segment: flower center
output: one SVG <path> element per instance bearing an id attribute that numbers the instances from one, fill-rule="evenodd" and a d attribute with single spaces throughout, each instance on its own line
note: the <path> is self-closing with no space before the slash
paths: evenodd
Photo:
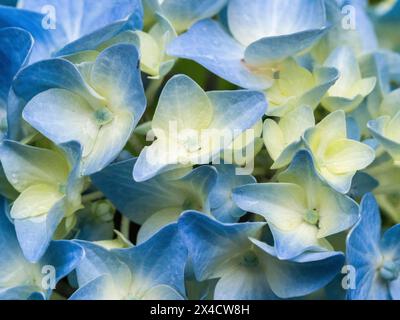
<path id="1" fill-rule="evenodd" d="M 386 280 L 388 281 L 392 281 L 397 279 L 399 277 L 400 273 L 400 269 L 398 265 L 397 265 L 392 261 L 385 261 L 383 265 L 381 267 L 379 271 L 381 277 Z"/>
<path id="2" fill-rule="evenodd" d="M 99 200 L 97 201 L 92 203 L 91 206 L 91 211 L 96 217 L 97 218 L 104 222 L 108 222 L 113 220 L 114 216 L 116 210 L 109 200 Z"/>
<path id="3" fill-rule="evenodd" d="M 105 107 L 103 107 L 97 110 L 96 110 L 94 114 L 95 118 L 97 124 L 102 126 L 107 124 L 113 120 L 113 115 L 111 111 L 107 108 Z"/>
<path id="4" fill-rule="evenodd" d="M 241 264 L 248 267 L 254 267 L 258 265 L 259 264 L 259 260 L 256 254 L 252 251 L 247 251 L 242 257 Z"/>
<path id="5" fill-rule="evenodd" d="M 183 145 L 185 149 L 189 152 L 195 152 L 201 149 L 200 143 L 199 134 L 196 130 L 184 130 L 179 134 L 178 139 L 179 143 Z"/>
<path id="6" fill-rule="evenodd" d="M 317 225 L 319 221 L 319 215 L 318 211 L 314 208 L 314 209 L 308 210 L 304 213 L 303 220 L 312 225 Z"/>
<path id="7" fill-rule="evenodd" d="M 203 210 L 202 206 L 199 201 L 193 198 L 186 198 L 182 205 L 182 208 L 184 211 L 189 210 L 194 210 L 201 211 Z"/>

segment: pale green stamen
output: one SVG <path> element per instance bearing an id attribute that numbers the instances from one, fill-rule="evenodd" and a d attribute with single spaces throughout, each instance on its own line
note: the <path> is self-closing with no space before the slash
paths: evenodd
<path id="1" fill-rule="evenodd" d="M 304 217 L 303 217 L 306 222 L 312 225 L 317 225 L 319 221 L 319 214 L 317 210 L 315 209 L 311 209 L 313 210 L 307 210 L 304 215 Z"/>

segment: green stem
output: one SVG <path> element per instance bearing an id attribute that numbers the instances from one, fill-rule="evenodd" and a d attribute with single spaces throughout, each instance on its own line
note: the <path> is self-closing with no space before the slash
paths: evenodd
<path id="1" fill-rule="evenodd" d="M 129 240 L 130 230 L 130 221 L 127 217 L 123 216 L 122 215 L 121 224 L 120 230 L 124 237 Z"/>
<path id="2" fill-rule="evenodd" d="M 147 103 L 148 107 L 154 108 L 155 107 L 154 104 L 156 99 L 156 95 L 159 89 L 163 83 L 164 77 L 160 77 L 162 78 L 154 80 L 151 81 L 146 89 L 145 95 L 146 93 Z"/>
<path id="3" fill-rule="evenodd" d="M 86 203 L 90 202 L 104 198 L 104 194 L 100 191 L 95 191 L 97 192 L 88 193 L 90 194 L 84 195 L 82 197 L 82 203 Z"/>
<path id="4" fill-rule="evenodd" d="M 128 143 L 132 150 L 135 154 L 137 156 L 139 155 L 142 150 L 144 146 L 135 134 L 134 132 L 128 141 Z"/>

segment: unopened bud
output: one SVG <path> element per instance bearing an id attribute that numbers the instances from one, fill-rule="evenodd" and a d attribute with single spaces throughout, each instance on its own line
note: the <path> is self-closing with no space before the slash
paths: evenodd
<path id="1" fill-rule="evenodd" d="M 102 221 L 107 222 L 113 220 L 116 210 L 115 208 L 110 201 L 105 199 L 106 200 L 100 200 L 93 203 L 92 202 L 91 208 L 91 212 Z"/>

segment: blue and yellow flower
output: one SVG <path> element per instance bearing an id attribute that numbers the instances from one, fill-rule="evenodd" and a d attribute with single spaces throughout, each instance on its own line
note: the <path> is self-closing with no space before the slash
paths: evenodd
<path id="1" fill-rule="evenodd" d="M 361 220 L 353 229 L 349 235 L 347 241 L 347 264 L 355 268 L 353 275 L 355 277 L 354 286 L 348 290 L 348 298 L 352 300 L 388 300 L 392 299 L 396 300 L 400 299 L 400 224 L 396 225 L 387 230 L 381 239 L 381 219 L 378 205 L 372 194 L 366 194 L 362 200 L 361 205 Z"/>
<path id="2" fill-rule="evenodd" d="M 78 141 L 83 147 L 82 162 L 82 175 L 89 175 L 102 169 L 117 157 L 124 147 L 145 110 L 146 101 L 138 67 L 139 56 L 136 47 L 131 45 L 119 44 L 111 47 L 102 52 L 87 69 L 87 73 L 83 74 L 71 63 L 63 59 L 57 59 L 45 60 L 29 66 L 20 72 L 14 82 L 13 89 L 16 95 L 26 103 L 23 112 L 23 118 L 33 127 L 56 144 L 72 141 Z"/>
<path id="3" fill-rule="evenodd" d="M 264 217 L 268 223 L 274 237 L 277 256 L 283 259 L 290 259 L 297 256 L 306 251 L 321 251 L 332 250 L 332 247 L 326 239 L 326 237 L 348 229 L 358 221 L 358 205 L 354 200 L 336 191 L 322 181 L 315 170 L 312 157 L 308 151 L 300 151 L 295 157 L 287 170 L 279 174 L 277 183 L 262 183 L 246 185 L 235 189 L 233 198 L 236 204 L 244 210 L 258 214 Z"/>
<path id="4" fill-rule="evenodd" d="M 347 193 L 351 186 L 351 182 L 354 175 L 357 171 L 365 168 L 372 163 L 375 157 L 375 151 L 366 144 L 347 138 L 347 131 L 345 115 L 343 110 L 338 110 L 328 115 L 313 128 L 308 129 L 303 136 L 307 147 L 312 153 L 317 171 L 325 180 L 329 184 L 338 191 L 342 193 Z"/>
<path id="5" fill-rule="evenodd" d="M 170 46 L 168 51 L 170 55 L 194 60 L 219 76 L 243 88 L 262 90 L 269 88 L 273 83 L 275 74 L 280 68 L 280 63 L 287 58 L 300 53 L 310 48 L 324 35 L 328 28 L 324 1 L 318 0 L 314 1 L 298 0 L 294 5 L 293 1 L 255 0 L 249 2 L 245 0 L 230 0 L 227 7 L 227 25 L 229 32 L 218 22 L 208 19 L 199 22 L 190 28 L 188 32 L 178 37 Z"/>
<path id="6" fill-rule="evenodd" d="M 184 285 L 184 271 L 187 258 L 187 251 L 181 240 L 176 223 L 162 229 L 152 237 L 140 245 L 129 248 L 108 250 L 96 244 L 82 241 L 76 241 L 85 249 L 85 257 L 77 267 L 77 279 L 80 288 L 71 296 L 70 300 L 183 300 L 185 292 Z"/>
<path id="7" fill-rule="evenodd" d="M 264 223 L 251 222 L 234 224 L 223 224 L 197 212 L 188 211 L 179 219 L 179 226 L 190 256 L 193 262 L 193 268 L 196 279 L 202 281 L 209 279 L 217 279 L 217 283 L 214 291 L 213 298 L 219 300 L 257 300 L 300 297 L 313 292 L 324 286 L 331 281 L 340 270 L 344 261 L 344 254 L 337 252 L 306 253 L 291 260 L 281 260 L 277 258 L 275 249 L 259 239 Z"/>
<path id="8" fill-rule="evenodd" d="M 50 150 L 25 145 L 12 141 L 5 140 L 0 148 L 0 158 L 9 183 L 20 193 L 11 206 L 10 216 L 14 223 L 17 235 L 22 251 L 29 261 L 36 262 L 43 256 L 58 227 L 63 223 L 68 231 L 73 227 L 76 220 L 74 213 L 82 207 L 81 200 L 81 193 L 84 187 L 84 182 L 80 175 L 81 148 L 76 142 L 61 145 L 60 149 Z"/>
<path id="9" fill-rule="evenodd" d="M 0 199 L 0 244 L 2 251 L 0 258 L 0 300 L 23 300 L 30 299 L 34 300 L 43 299 L 49 299 L 58 281 L 70 273 L 77 266 L 84 255 L 83 249 L 78 245 L 70 241 L 52 241 L 45 253 L 37 262 L 33 263 L 26 259 L 20 247 L 14 227 L 6 215 L 5 209 L 7 205 L 4 199 Z"/>

